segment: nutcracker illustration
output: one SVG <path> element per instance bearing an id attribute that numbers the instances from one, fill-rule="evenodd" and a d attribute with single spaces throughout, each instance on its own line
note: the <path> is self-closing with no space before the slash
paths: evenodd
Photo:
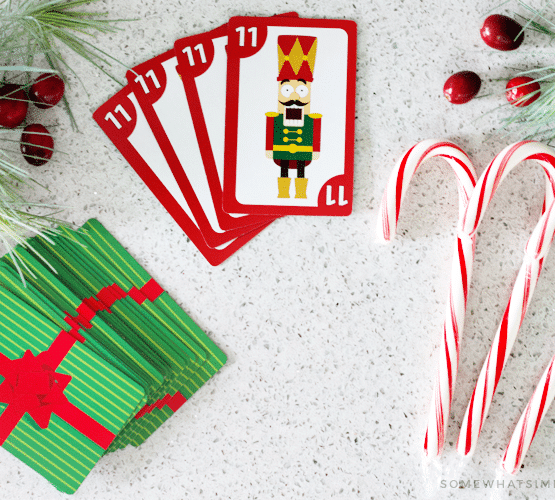
<path id="1" fill-rule="evenodd" d="M 317 38 L 308 36 L 280 35 L 277 40 L 278 50 L 278 112 L 266 112 L 266 157 L 273 160 L 281 169 L 278 185 L 278 198 L 289 198 L 290 185 L 289 170 L 296 170 L 295 187 L 295 198 L 306 198 L 307 180 L 304 169 L 312 162 L 320 157 L 321 114 L 310 113 L 311 90 L 316 56 Z"/>

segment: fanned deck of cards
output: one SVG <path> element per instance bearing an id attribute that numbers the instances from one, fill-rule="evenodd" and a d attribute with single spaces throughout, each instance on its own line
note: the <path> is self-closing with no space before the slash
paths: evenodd
<path id="1" fill-rule="evenodd" d="M 26 280 L 24 284 L 10 256 L 4 256 L 0 261 L 0 445 L 34 469 L 65 493 L 74 493 L 102 455 L 128 445 L 139 446 L 222 367 L 227 359 L 222 352 L 97 220 L 89 220 L 78 232 L 61 227 L 61 234 L 53 237 L 52 243 L 38 237 L 27 240 L 28 248 L 18 247 L 19 267 Z"/>
<path id="2" fill-rule="evenodd" d="M 272 17 L 232 17 L 227 24 L 208 32 L 178 39 L 172 49 L 136 66 L 126 74 L 128 84 L 94 113 L 94 119 L 211 265 L 218 265 L 279 217 L 286 215 L 312 215 L 345 216 L 352 212 L 356 65 L 356 25 L 352 20 L 300 19 L 295 12 Z"/>

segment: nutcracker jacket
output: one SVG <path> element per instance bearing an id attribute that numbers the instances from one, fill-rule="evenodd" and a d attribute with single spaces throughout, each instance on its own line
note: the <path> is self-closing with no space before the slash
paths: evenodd
<path id="1" fill-rule="evenodd" d="M 295 161 L 303 161 L 307 162 L 312 161 L 312 152 L 320 152 L 321 122 L 322 114 L 313 113 L 305 116 L 303 126 L 287 127 L 283 125 L 283 115 L 275 112 L 268 112 L 266 115 L 266 151 L 273 151 L 273 158 L 276 163 L 282 160 Z"/>

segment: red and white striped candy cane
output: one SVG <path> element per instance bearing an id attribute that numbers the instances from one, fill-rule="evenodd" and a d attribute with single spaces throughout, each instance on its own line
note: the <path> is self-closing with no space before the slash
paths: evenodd
<path id="1" fill-rule="evenodd" d="M 486 418 L 498 383 L 524 317 L 541 271 L 543 260 L 547 254 L 553 237 L 554 226 L 555 151 L 539 142 L 523 141 L 505 148 L 492 162 L 479 179 L 474 192 L 469 202 L 463 223 L 463 233 L 474 235 L 498 186 L 511 170 L 524 160 L 535 159 L 543 166 L 548 178 L 543 214 L 527 244 L 525 258 L 512 291 L 511 296 L 501 323 L 482 369 L 469 403 L 462 425 L 457 447 L 460 454 L 469 456 L 474 452 L 481 429 Z"/>
<path id="2" fill-rule="evenodd" d="M 508 472 L 514 474 L 518 471 L 542 421 L 544 416 L 552 402 L 555 396 L 555 375 L 554 371 L 555 359 L 555 355 L 551 360 L 532 396 L 514 431 L 503 458 L 502 467 Z"/>
<path id="3" fill-rule="evenodd" d="M 445 435 L 459 362 L 460 339 L 464 324 L 467 293 L 470 280 L 474 251 L 474 237 L 466 236 L 459 231 L 454 253 L 446 314 L 439 357 L 438 371 L 435 384 L 424 446 L 426 456 L 433 458 L 441 454 L 444 445 Z M 476 181 L 476 175 L 472 163 L 464 151 L 453 143 L 441 140 L 425 140 L 412 147 L 396 165 L 387 185 L 380 208 L 378 223 L 378 232 L 387 242 L 392 239 L 396 231 L 400 207 L 414 173 L 425 160 L 434 157 L 443 157 L 455 171 L 459 197 L 459 227 Z"/>

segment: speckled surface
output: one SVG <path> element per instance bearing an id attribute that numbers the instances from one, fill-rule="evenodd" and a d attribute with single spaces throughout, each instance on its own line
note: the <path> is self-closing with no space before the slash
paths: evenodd
<path id="1" fill-rule="evenodd" d="M 401 215 L 398 238 L 389 247 L 377 244 L 374 231 L 379 199 L 396 159 L 415 141 L 436 136 L 456 141 L 471 155 L 480 174 L 492 157 L 519 134 L 487 138 L 505 109 L 486 114 L 504 103 L 502 78 L 511 77 L 511 68 L 533 67 L 538 59 L 552 60 L 547 39 L 529 36 L 516 53 L 496 53 L 483 44 L 478 33 L 483 19 L 500 2 L 444 1 L 367 2 L 218 0 L 179 2 L 113 0 L 104 6 L 115 17 L 137 17 L 116 35 L 97 37 L 98 44 L 131 66 L 170 48 L 176 38 L 212 29 L 236 14 L 268 15 L 296 9 L 301 16 L 344 17 L 359 22 L 354 214 L 348 218 L 289 217 L 277 221 L 221 266 L 213 269 L 201 256 L 92 120 L 92 112 L 119 88 L 104 75 L 72 57 L 70 62 L 84 78 L 88 95 L 76 81 L 68 93 L 82 133 L 72 132 L 60 108 L 40 113 L 43 124 L 60 124 L 53 130 L 57 147 L 68 154 L 56 154 L 55 161 L 34 170 L 37 180 L 50 189 L 29 191 L 30 198 L 67 206 L 64 217 L 77 225 L 96 216 L 129 250 L 230 357 L 222 371 L 139 449 L 128 448 L 103 458 L 73 498 L 78 499 L 295 499 L 552 498 L 555 490 L 555 409 L 549 411 L 514 485 L 485 489 L 482 482 L 459 488 L 458 481 L 497 480 L 501 454 L 533 388 L 555 348 L 555 264 L 548 258 L 532 304 L 497 392 L 472 463 L 460 464 L 453 447 L 470 393 L 497 326 L 522 257 L 523 246 L 539 214 L 544 181 L 536 164 L 517 169 L 500 188 L 479 233 L 460 369 L 444 457 L 435 468 L 422 468 L 421 448 L 440 334 L 457 212 L 455 181 L 446 164 L 429 162 L 415 178 Z M 45 480 L 0 449 L 0 499 L 63 499 Z M 451 106 L 441 95 L 442 84 L 451 73 L 467 68 L 483 77 L 481 98 L 461 106 Z M 524 13 L 516 3 L 504 7 Z M 123 80 L 124 68 L 112 70 Z"/>

